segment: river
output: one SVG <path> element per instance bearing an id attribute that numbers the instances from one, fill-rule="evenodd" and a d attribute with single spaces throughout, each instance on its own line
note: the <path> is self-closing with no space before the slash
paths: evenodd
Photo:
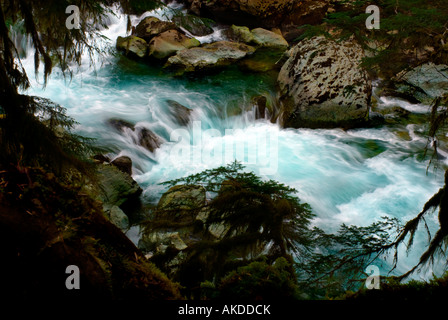
<path id="1" fill-rule="evenodd" d="M 443 184 L 443 171 L 427 170 L 428 160 L 419 158 L 426 144 L 426 138 L 422 132 L 424 128 L 421 124 L 408 124 L 344 131 L 340 129 L 324 130 L 296 129 L 283 129 L 265 119 L 256 120 L 250 102 L 253 96 L 262 94 L 275 95 L 275 80 L 268 74 L 244 73 L 236 68 L 229 68 L 220 73 L 199 77 L 174 77 L 157 66 L 135 62 L 114 52 L 115 41 L 118 35 L 124 36 L 126 31 L 126 18 L 120 15 L 111 18 L 109 29 L 102 33 L 110 39 L 111 51 L 92 67 L 87 60 L 73 75 L 72 79 L 65 79 L 56 68 L 45 89 L 42 85 L 41 74 L 35 78 L 32 52 L 22 61 L 33 84 L 27 93 L 46 97 L 65 107 L 69 116 L 79 122 L 75 129 L 78 134 L 93 138 L 113 157 L 125 155 L 133 160 L 133 178 L 144 188 L 143 200 L 149 203 L 156 203 L 164 189 L 159 183 L 226 164 L 235 158 L 245 164 L 247 168 L 267 179 L 273 179 L 296 188 L 301 200 L 310 204 L 316 216 L 314 224 L 330 232 L 336 231 L 341 223 L 365 226 L 385 216 L 397 217 L 404 223 L 419 213 L 424 204 Z M 134 143 L 131 136 L 114 131 L 106 122 L 113 117 L 126 120 L 140 127 L 146 127 L 163 138 L 166 142 L 153 153 Z M 402 247 L 397 273 L 405 272 L 416 263 L 427 242 L 425 233 L 416 236 L 414 249 L 406 256 Z M 179 126 L 168 113 L 168 100 L 173 100 L 193 110 L 190 123 L 185 127 Z M 399 105 L 415 113 L 425 114 L 430 107 L 414 105 L 382 96 L 380 104 Z M 218 29 L 212 36 L 198 38 L 204 43 L 221 37 Z M 437 227 L 437 215 L 433 214 L 427 221 L 433 231 Z M 430 268 L 416 278 L 429 276 L 434 270 Z M 167 19 L 161 10 L 151 14 Z M 231 145 L 241 146 L 239 154 Z M 404 138 L 398 132 L 406 132 L 408 138 Z M 132 17 L 135 22 L 139 17 Z"/>

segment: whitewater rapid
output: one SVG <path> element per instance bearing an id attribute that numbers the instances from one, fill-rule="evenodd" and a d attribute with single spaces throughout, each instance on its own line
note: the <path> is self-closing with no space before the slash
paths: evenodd
<path id="1" fill-rule="evenodd" d="M 301 200 L 310 204 L 317 217 L 314 224 L 330 232 L 336 231 L 341 223 L 365 226 L 385 216 L 398 217 L 404 222 L 418 214 L 426 201 L 443 185 L 443 172 L 427 171 L 428 161 L 420 161 L 417 156 L 427 143 L 420 126 L 409 125 L 399 129 L 409 133 L 410 139 L 404 139 L 388 127 L 345 131 L 338 129 L 329 130 L 283 129 L 265 119 L 256 120 L 250 106 L 251 96 L 270 91 L 271 84 L 268 79 L 260 75 L 246 75 L 237 71 L 228 71 L 205 78 L 181 79 L 172 77 L 156 66 L 144 65 L 120 57 L 113 50 L 116 38 L 126 35 L 126 18 L 120 15 L 110 17 L 110 27 L 102 33 L 110 39 L 109 44 L 113 51 L 96 64 L 95 70 L 86 61 L 71 79 L 64 79 L 57 69 L 51 76 L 46 87 L 42 86 L 41 74 L 35 77 L 32 53 L 22 61 L 33 84 L 27 94 L 46 97 L 67 108 L 67 114 L 80 123 L 75 128 L 77 133 L 97 139 L 97 143 L 106 148 L 112 157 L 127 155 L 133 160 L 133 177 L 144 189 L 143 200 L 156 203 L 164 189 L 159 183 L 223 165 L 231 158 L 225 151 L 230 141 L 243 146 L 244 152 L 236 158 L 246 164 L 248 169 L 268 179 L 273 179 L 296 188 Z M 165 142 L 154 154 L 134 143 L 131 137 L 115 131 L 106 123 L 110 118 L 119 118 L 149 129 L 161 136 Z M 173 100 L 193 110 L 188 127 L 180 127 L 167 116 L 167 100 Z M 415 249 L 408 256 L 401 254 L 397 272 L 407 272 L 417 261 L 428 240 L 424 234 L 415 238 Z M 417 106 L 383 97 L 379 104 L 397 104 L 413 112 L 427 112 L 427 106 Z M 263 150 L 251 161 L 249 151 L 255 149 L 261 137 L 269 141 L 268 152 L 263 155 Z M 222 33 L 218 29 L 213 35 L 200 38 L 203 43 L 220 39 Z M 201 155 L 199 160 L 174 152 L 175 148 Z M 159 10 L 144 15 L 154 15 L 167 20 L 170 13 Z M 437 227 L 437 218 L 434 214 L 427 221 L 433 231 Z M 201 131 L 201 143 L 192 138 Z M 270 166 L 274 169 L 263 172 L 259 170 Z M 134 24 L 142 17 L 132 16 Z M 210 156 L 210 150 L 216 151 L 214 156 Z"/>

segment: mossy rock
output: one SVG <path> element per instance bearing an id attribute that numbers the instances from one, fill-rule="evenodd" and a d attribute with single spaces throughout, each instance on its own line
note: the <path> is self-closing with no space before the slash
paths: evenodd
<path id="1" fill-rule="evenodd" d="M 131 35 L 132 36 L 124 37 L 119 37 L 118 36 L 116 45 L 117 49 L 126 53 L 126 55 L 131 54 L 129 55 L 133 56 L 140 58 L 143 58 L 147 56 L 148 52 L 148 45 L 146 41 L 144 39 Z"/>
<path id="2" fill-rule="evenodd" d="M 139 185 L 127 174 L 121 171 L 115 166 L 107 164 L 98 164 L 98 170 L 99 190 L 97 190 L 99 200 L 101 200 L 105 205 L 116 206 L 120 206 L 128 201 L 138 199 L 142 191 Z"/>

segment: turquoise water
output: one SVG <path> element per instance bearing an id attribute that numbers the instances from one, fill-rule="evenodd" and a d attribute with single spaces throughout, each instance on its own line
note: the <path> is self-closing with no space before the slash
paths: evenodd
<path id="1" fill-rule="evenodd" d="M 227 164 L 235 158 L 246 164 L 248 169 L 266 178 L 277 180 L 296 188 L 301 199 L 310 204 L 317 217 L 314 224 L 330 232 L 335 231 L 341 223 L 365 226 L 384 216 L 398 217 L 404 222 L 416 215 L 425 203 L 443 184 L 443 172 L 427 171 L 428 160 L 418 159 L 426 143 L 424 135 L 419 133 L 424 127 L 411 125 L 345 131 L 337 129 L 329 130 L 283 129 L 265 119 L 255 120 L 251 102 L 253 96 L 263 94 L 269 95 L 275 93 L 275 80 L 269 75 L 243 73 L 235 67 L 210 76 L 175 78 L 160 67 L 141 64 L 111 53 L 96 68 L 96 73 L 86 64 L 68 82 L 55 70 L 44 90 L 36 79 L 28 93 L 49 98 L 67 108 L 68 114 L 79 122 L 76 132 L 97 139 L 97 144 L 107 149 L 110 156 L 128 155 L 133 161 L 133 178 L 144 188 L 143 199 L 148 202 L 156 202 L 164 190 L 158 183 Z M 118 133 L 107 125 L 107 119 L 118 118 L 149 129 L 158 134 L 166 142 L 153 153 L 135 144 L 131 133 Z M 397 272 L 405 272 L 416 263 L 426 243 L 426 237 L 423 233 L 415 239 L 416 249 L 407 256 L 402 252 Z M 169 116 L 167 100 L 173 100 L 192 110 L 190 124 L 183 128 Z M 125 29 L 123 20 L 116 19 L 106 33 L 111 39 L 111 47 L 117 35 L 122 35 Z M 31 79 L 35 79 L 31 57 L 23 62 Z M 433 230 L 438 226 L 435 214 L 427 222 Z M 398 130 L 408 132 L 410 139 L 404 140 L 397 134 Z"/>

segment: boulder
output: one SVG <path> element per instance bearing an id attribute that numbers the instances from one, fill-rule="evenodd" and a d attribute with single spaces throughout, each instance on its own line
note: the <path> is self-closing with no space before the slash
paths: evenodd
<path id="1" fill-rule="evenodd" d="M 182 126 L 187 126 L 190 121 L 190 115 L 192 110 L 188 108 L 173 100 L 167 100 L 168 109 L 170 116 L 173 121 L 174 122 Z"/>
<path id="2" fill-rule="evenodd" d="M 167 58 L 172 55 L 181 50 L 199 46 L 200 42 L 194 38 L 190 38 L 180 32 L 176 30 L 168 30 L 154 37 L 149 43 L 149 56 L 152 56 L 158 59 L 163 59 Z"/>
<path id="3" fill-rule="evenodd" d="M 276 48 L 282 50 L 286 50 L 289 46 L 288 42 L 284 39 L 282 35 L 262 28 L 257 28 L 250 31 L 253 35 L 253 42 L 259 46 L 262 47 Z"/>
<path id="4" fill-rule="evenodd" d="M 142 191 L 139 185 L 127 174 L 121 171 L 115 166 L 107 164 L 99 164 L 97 172 L 98 182 L 99 187 L 97 196 L 100 201 L 102 201 L 105 207 L 110 208 L 114 206 L 120 207 L 128 201 L 132 201 L 138 199 Z"/>
<path id="5" fill-rule="evenodd" d="M 148 50 L 148 46 L 147 42 L 143 39 L 133 35 L 126 37 L 120 37 L 120 35 L 117 39 L 116 47 L 117 49 L 126 53 L 126 55 L 130 54 L 139 58 L 143 58 L 147 56 Z"/>
<path id="6" fill-rule="evenodd" d="M 278 76 L 279 93 L 281 120 L 284 127 L 332 128 L 336 127 L 351 128 L 363 125 L 368 118 L 369 106 L 372 92 L 372 86 L 366 71 L 359 67 L 364 52 L 361 47 L 352 40 L 340 42 L 335 42 L 320 36 L 304 40 L 291 49 L 288 54 L 289 58 L 283 66 Z"/>
<path id="7" fill-rule="evenodd" d="M 301 1 L 289 0 L 182 0 L 191 11 L 198 15 L 211 18 L 216 21 L 231 25 L 243 25 L 252 28 L 260 27 L 269 29 L 277 27 L 281 29 L 288 41 L 294 39 L 300 34 L 300 30 L 296 27 L 306 24 L 320 24 L 328 11 L 333 6 L 332 1 L 324 0 L 305 0 Z"/>
<path id="8" fill-rule="evenodd" d="M 258 47 L 268 47 L 271 49 L 275 49 L 286 50 L 289 45 L 287 41 L 284 38 L 281 33 L 275 32 L 261 28 L 256 28 L 250 31 L 249 27 L 232 25 L 227 31 L 228 37 L 234 41 L 242 42 L 251 45 Z"/>
<path id="9" fill-rule="evenodd" d="M 143 19 L 135 28 L 133 35 L 134 35 L 147 41 L 150 41 L 153 37 L 162 33 L 169 30 L 174 30 L 178 27 L 172 22 L 163 21 L 153 16 L 150 16 Z"/>
<path id="10" fill-rule="evenodd" d="M 125 133 L 127 129 L 132 133 L 133 137 L 135 143 L 143 147 L 149 151 L 153 152 L 162 145 L 163 139 L 149 129 L 142 127 L 136 127 L 131 123 L 127 121 L 120 119 L 116 119 L 115 118 L 107 120 L 107 124 L 114 128 L 117 132 Z"/>
<path id="11" fill-rule="evenodd" d="M 105 208 L 104 211 L 108 217 L 111 222 L 112 223 L 119 228 L 124 231 L 128 229 L 130 225 L 128 216 L 117 206 L 113 206 L 109 208 Z"/>
<path id="12" fill-rule="evenodd" d="M 227 32 L 230 39 L 234 41 L 242 42 L 247 44 L 255 42 L 254 41 L 254 36 L 253 34 L 248 27 L 244 26 L 240 26 L 232 25 L 228 30 Z"/>
<path id="13" fill-rule="evenodd" d="M 150 130 L 144 127 L 139 129 L 138 134 L 138 144 L 146 149 L 151 152 L 153 152 L 161 146 L 163 142 L 162 138 L 161 138 L 156 134 Z"/>
<path id="14" fill-rule="evenodd" d="M 134 132 L 135 128 L 133 124 L 125 120 L 114 118 L 107 120 L 107 124 L 113 127 L 115 130 L 120 131 L 124 131 L 126 127 L 127 128 L 130 129 Z"/>
<path id="15" fill-rule="evenodd" d="M 203 46 L 179 51 L 176 55 L 169 58 L 165 66 L 166 67 L 177 69 L 180 74 L 187 72 L 192 72 L 208 70 L 229 65 L 255 52 L 255 48 L 246 44 L 227 41 L 219 41 Z"/>
<path id="16" fill-rule="evenodd" d="M 257 49 L 255 53 L 242 60 L 239 64 L 242 70 L 254 72 L 264 72 L 280 68 L 277 63 L 280 59 L 289 45 L 280 33 L 278 33 L 261 28 L 256 28 L 251 31 L 248 27 L 244 27 L 232 25 L 228 30 L 228 37 L 234 41 L 241 42 L 253 46 Z"/>
<path id="17" fill-rule="evenodd" d="M 201 18 L 195 15 L 188 14 L 184 15 L 175 16 L 172 20 L 175 24 L 183 28 L 193 35 L 196 36 L 205 36 L 213 33 L 214 31 L 210 24 L 213 22 L 208 19 Z"/>
<path id="18" fill-rule="evenodd" d="M 112 161 L 111 164 L 118 168 L 121 171 L 131 176 L 132 176 L 132 159 L 126 156 L 120 156 Z"/>
<path id="19" fill-rule="evenodd" d="M 391 93 L 396 96 L 408 95 L 414 98 L 421 103 L 430 105 L 434 99 L 448 93 L 448 65 L 437 65 L 431 62 L 416 67 L 409 71 L 403 71 L 395 77 L 395 94 Z"/>

